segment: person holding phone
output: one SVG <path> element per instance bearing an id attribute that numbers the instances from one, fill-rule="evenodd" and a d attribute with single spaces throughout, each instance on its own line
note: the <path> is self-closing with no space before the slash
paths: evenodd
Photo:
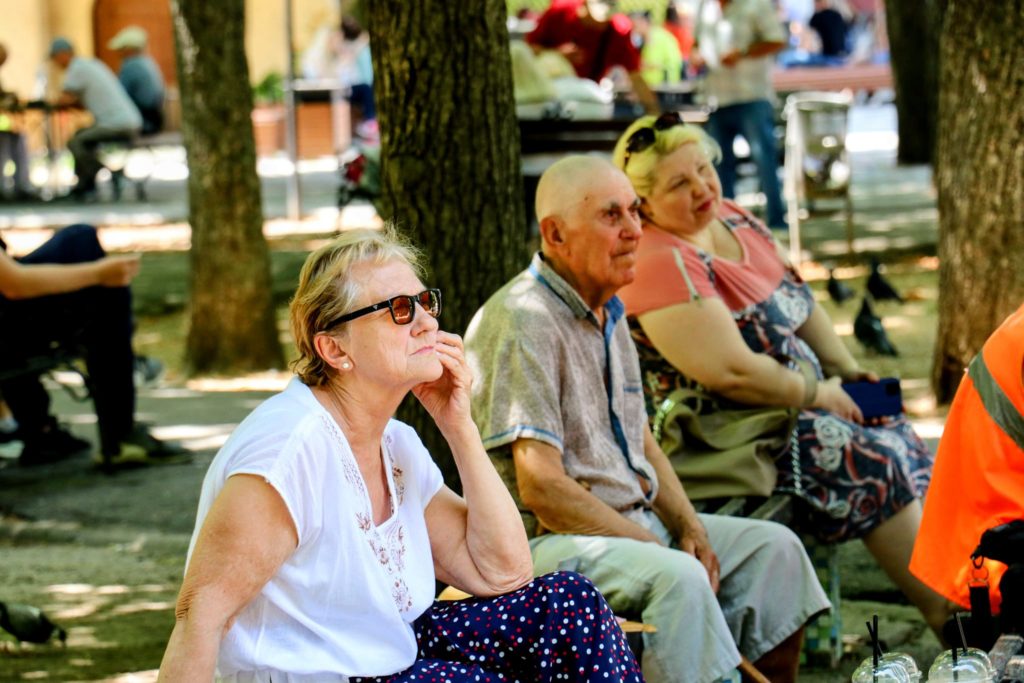
<path id="1" fill-rule="evenodd" d="M 948 613 L 946 602 L 909 573 L 907 567 L 921 518 L 921 501 L 930 480 L 933 456 L 901 414 L 872 425 L 866 424 L 861 409 L 840 384 L 844 382 L 879 381 L 878 375 L 861 367 L 835 332 L 832 323 L 763 223 L 724 197 L 714 163 L 720 152 L 715 141 L 698 127 L 684 124 L 676 114 L 643 117 L 628 128 L 617 143 L 613 161 L 628 175 L 639 198 L 644 230 L 637 256 L 636 279 L 621 292 L 641 360 L 650 416 L 676 387 L 699 385 L 728 405 L 798 407 L 797 446 L 776 459 L 779 489 L 797 493 L 810 532 L 828 543 L 861 538 L 880 565 L 922 613 L 930 627 L 939 633 Z"/>
<path id="2" fill-rule="evenodd" d="M 534 579 L 525 531 L 515 504 L 489 460 L 470 414 L 470 375 L 460 336 L 440 330 L 441 291 L 423 286 L 414 250 L 390 229 L 348 231 L 308 256 L 291 307 L 291 326 L 300 357 L 294 363 L 298 377 L 244 420 L 215 458 L 205 478 L 173 629 L 160 670 L 159 681 L 221 680 L 233 682 L 394 681 L 423 680 L 467 681 L 534 680 L 641 681 L 638 666 L 613 615 L 597 590 L 582 576 L 562 571 Z M 449 444 L 464 489 L 461 497 L 450 489 L 414 430 L 391 417 L 410 390 L 428 412 Z M 435 577 L 475 596 L 475 600 L 434 603 Z"/>

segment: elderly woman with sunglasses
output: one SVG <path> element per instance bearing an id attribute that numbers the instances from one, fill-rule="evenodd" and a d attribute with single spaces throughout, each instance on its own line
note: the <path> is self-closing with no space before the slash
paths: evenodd
<path id="1" fill-rule="evenodd" d="M 947 616 L 946 602 L 908 573 L 908 564 L 921 516 L 921 501 L 931 475 L 932 455 L 902 416 L 869 427 L 840 382 L 859 380 L 878 381 L 877 375 L 861 368 L 834 331 L 829 318 L 762 223 L 733 202 L 724 199 L 713 163 L 719 153 L 716 143 L 698 127 L 684 124 L 675 114 L 641 118 L 626 131 L 614 151 L 616 165 L 626 173 L 640 198 L 644 234 L 638 251 L 635 281 L 620 292 L 641 357 L 651 415 L 675 388 L 700 385 L 727 406 L 778 406 L 799 408 L 795 444 L 777 461 L 780 489 L 796 492 L 806 513 L 807 529 L 829 543 L 861 537 L 871 553 L 937 632 Z"/>
<path id="2" fill-rule="evenodd" d="M 298 349 L 297 378 L 245 419 L 212 462 L 205 478 L 174 626 L 161 667 L 160 681 L 220 680 L 237 682 L 446 681 L 551 680 L 640 681 L 637 664 L 603 598 L 583 576 L 559 572 L 532 580 L 530 552 L 518 510 L 487 457 L 470 415 L 470 376 L 460 337 L 440 330 L 441 292 L 422 285 L 414 251 L 391 231 L 349 231 L 308 257 L 291 308 L 292 329 Z M 410 390 L 424 406 L 448 442 L 462 482 L 463 497 L 450 490 L 414 431 L 391 417 Z M 435 577 L 479 597 L 471 600 L 434 603 Z"/>

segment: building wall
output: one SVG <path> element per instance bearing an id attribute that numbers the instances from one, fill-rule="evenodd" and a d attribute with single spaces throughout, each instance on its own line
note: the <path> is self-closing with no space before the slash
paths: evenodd
<path id="1" fill-rule="evenodd" d="M 0 40 L 9 50 L 8 62 L 0 69 L 0 84 L 26 98 L 33 97 L 37 71 L 42 66 L 52 72 L 47 59 L 48 46 L 55 36 L 64 36 L 70 40 L 81 55 L 93 55 L 93 0 L 0 0 Z M 256 82 L 271 72 L 285 73 L 286 53 L 284 29 L 284 0 L 246 0 L 246 48 L 251 82 Z M 308 45 L 321 25 L 337 25 L 339 18 L 338 0 L 292 0 L 294 42 L 297 56 Z M 50 82 L 59 82 L 59 76 L 52 74 Z M 126 2 L 138 2 L 142 0 L 122 0 Z"/>

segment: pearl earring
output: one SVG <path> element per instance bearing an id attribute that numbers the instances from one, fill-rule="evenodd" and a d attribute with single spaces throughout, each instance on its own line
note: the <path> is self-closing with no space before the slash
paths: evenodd
<path id="1" fill-rule="evenodd" d="M 347 370 L 351 368 L 351 364 L 347 362 L 343 362 L 341 366 L 343 370 L 344 369 Z"/>

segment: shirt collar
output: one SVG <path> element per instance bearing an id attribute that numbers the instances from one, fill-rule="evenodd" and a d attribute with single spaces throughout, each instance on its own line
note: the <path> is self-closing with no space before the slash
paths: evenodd
<path id="1" fill-rule="evenodd" d="M 596 317 L 577 291 L 548 264 L 540 252 L 536 252 L 528 270 L 531 275 L 550 290 L 561 300 L 566 304 L 578 319 L 589 318 L 597 324 Z M 607 322 L 612 328 L 623 315 L 625 310 L 624 305 L 616 294 L 604 306 Z"/>

